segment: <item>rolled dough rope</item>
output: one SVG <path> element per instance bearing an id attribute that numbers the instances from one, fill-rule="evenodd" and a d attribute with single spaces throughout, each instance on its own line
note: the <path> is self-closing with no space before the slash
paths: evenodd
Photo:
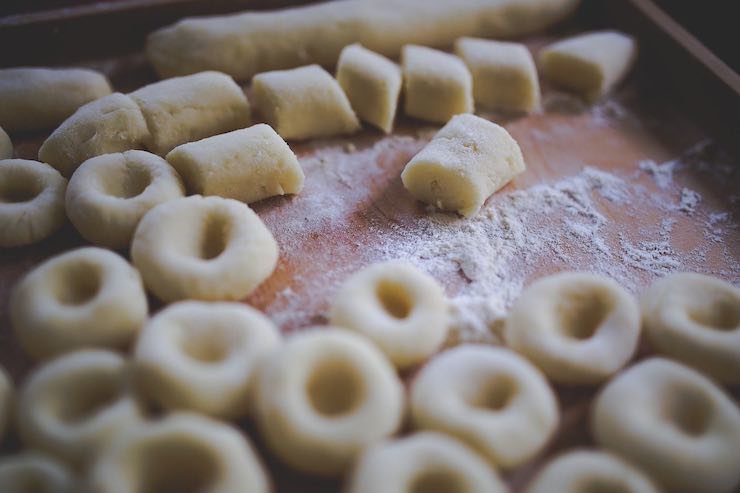
<path id="1" fill-rule="evenodd" d="M 6 429 L 9 422 L 12 410 L 14 406 L 13 400 L 14 396 L 13 385 L 12 380 L 3 367 L 0 364 L 0 443 L 2 443 L 4 438 Z"/>
<path id="2" fill-rule="evenodd" d="M 84 69 L 9 68 L 0 70 L 0 125 L 10 132 L 41 130 L 55 127 L 76 111 L 80 107 L 89 102 L 110 94 L 112 90 L 106 77 L 95 71 Z"/>
<path id="3" fill-rule="evenodd" d="M 182 176 L 190 192 L 205 195 L 216 195 L 249 203 L 276 195 L 297 194 L 303 189 L 304 175 L 297 158 L 287 144 L 268 124 L 258 124 L 251 127 L 180 145 L 167 154 L 166 159 Z"/>
<path id="4" fill-rule="evenodd" d="M 621 80 L 629 70 L 636 56 L 636 43 L 632 38 L 622 33 L 613 31 L 603 31 L 583 34 L 551 44 L 540 52 L 539 61 L 544 76 L 556 85 L 579 93 L 590 102 L 597 100 Z"/>
<path id="5" fill-rule="evenodd" d="M 255 74 L 276 69 L 287 69 L 313 63 L 329 66 L 334 64 L 345 46 L 357 42 L 369 49 L 392 58 L 397 58 L 403 45 L 412 43 L 427 46 L 448 47 L 460 36 L 513 37 L 540 30 L 563 18 L 577 6 L 579 0 L 474 0 L 462 2 L 455 0 L 348 0 L 271 12 L 252 12 L 218 17 L 186 19 L 151 34 L 146 45 L 147 56 L 161 77 L 189 74 L 204 70 L 219 70 L 245 81 Z"/>
<path id="6" fill-rule="evenodd" d="M 476 213 L 490 195 L 505 185 L 515 176 L 526 169 L 521 151 L 517 143 L 503 127 L 471 114 L 454 116 L 434 137 L 431 142 L 409 161 L 401 175 L 404 186 L 416 199 L 443 210 L 456 211 L 466 217 Z"/>
<path id="7" fill-rule="evenodd" d="M 8 159 L 12 158 L 13 154 L 13 146 L 10 138 L 3 128 L 0 126 L 0 160 Z"/>
<path id="8" fill-rule="evenodd" d="M 67 493 L 79 491 L 80 486 L 66 467 L 47 456 L 34 451 L 28 451 L 13 455 L 6 455 L 0 459 L 0 484 L 4 486 L 4 491 L 12 493 L 29 493 L 33 492 L 48 493 Z"/>

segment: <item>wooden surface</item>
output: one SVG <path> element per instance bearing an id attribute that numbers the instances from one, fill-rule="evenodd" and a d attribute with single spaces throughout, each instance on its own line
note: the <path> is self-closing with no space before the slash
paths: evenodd
<path id="1" fill-rule="evenodd" d="M 592 108 L 544 87 L 545 110 L 539 114 L 521 117 L 481 113 L 505 126 L 521 145 L 528 169 L 486 203 L 492 219 L 513 193 L 531 194 L 536 186 L 557 184 L 581 175 L 585 167 L 606 172 L 630 187 L 629 201 L 615 201 L 591 190 L 594 205 L 604 219 L 602 235 L 610 254 L 595 254 L 595 246 L 582 237 L 562 234 L 568 210 L 531 216 L 539 233 L 551 231 L 558 248 L 532 250 L 527 256 L 510 255 L 500 284 L 511 284 L 510 298 L 525 284 L 541 276 L 563 270 L 586 270 L 618 274 L 618 280 L 637 293 L 658 276 L 677 269 L 705 272 L 740 283 L 740 195 L 738 157 L 728 136 L 740 136 L 736 115 L 722 112 L 739 104 L 730 82 L 712 78 L 717 69 L 699 54 L 670 43 L 672 69 L 668 72 L 649 39 L 674 39 L 675 33 L 661 31 L 645 13 L 633 17 L 650 2 L 608 2 L 602 11 L 584 10 L 575 20 L 553 32 L 525 40 L 535 51 L 551 40 L 613 20 L 620 27 L 634 26 L 642 47 L 639 66 L 614 94 Z M 306 187 L 299 196 L 272 198 L 252 205 L 274 234 L 282 250 L 276 272 L 246 301 L 264 311 L 287 332 L 326 322 L 325 311 L 337 286 L 352 272 L 377 260 L 405 256 L 436 276 L 454 301 L 479 286 L 460 265 L 441 254 L 438 258 L 420 258 L 414 248 L 434 246 L 434 233 L 457 238 L 469 223 L 483 226 L 480 218 L 473 223 L 448 215 L 431 215 L 405 192 L 398 177 L 408 159 L 428 141 L 436 128 L 400 117 L 395 134 L 386 137 L 370 128 L 352 137 L 314 142 L 290 143 L 306 172 Z M 7 313 L 8 294 L 16 280 L 44 258 L 85 243 L 68 223 L 57 235 L 33 247 L 0 251 L 0 360 L 19 382 L 30 366 L 11 335 Z M 506 475 L 514 491 L 519 491 L 542 461 L 560 449 L 591 444 L 587 424 L 588 411 L 595 389 L 557 387 L 562 414 L 561 427 L 549 447 L 535 461 Z M 128 91 L 154 79 L 140 54 L 89 63 L 110 75 L 117 90 Z M 281 466 L 261 447 L 279 492 L 331 492 L 339 490 L 339 482 L 302 477 Z M 670 263 L 653 265 L 635 256 L 630 246 L 666 240 Z M 665 188 L 639 165 L 646 160 L 662 163 L 682 159 Z M 44 135 L 15 136 L 17 157 L 34 158 Z M 683 189 L 695 190 L 702 198 L 694 210 L 680 209 Z M 680 97 L 684 73 L 701 86 L 693 87 L 693 101 Z M 714 103 L 712 124 L 705 124 L 707 113 L 700 109 L 705 99 Z M 251 436 L 259 440 L 248 421 L 244 423 Z M 642 346 L 639 358 L 651 351 Z M 737 400 L 739 389 L 730 390 Z"/>

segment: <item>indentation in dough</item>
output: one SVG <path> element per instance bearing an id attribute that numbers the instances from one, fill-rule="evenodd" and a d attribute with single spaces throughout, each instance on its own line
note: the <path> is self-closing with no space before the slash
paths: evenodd
<path id="1" fill-rule="evenodd" d="M 681 432 L 691 437 L 697 437 L 705 433 L 709 426 L 712 417 L 713 411 L 712 405 L 701 392 L 693 388 L 674 388 L 666 396 L 663 410 L 664 414 L 668 421 L 674 425 Z"/>
<path id="2" fill-rule="evenodd" d="M 708 328 L 723 331 L 729 331 L 737 329 L 740 325 L 740 306 L 735 301 L 729 297 L 721 298 L 716 300 L 708 306 L 697 307 L 689 311 L 689 317 L 695 322 Z"/>
<path id="3" fill-rule="evenodd" d="M 413 304 L 411 297 L 404 285 L 390 280 L 382 280 L 377 284 L 376 292 L 378 299 L 386 312 L 394 318 L 401 319 L 408 317 L 412 310 Z"/>
<path id="4" fill-rule="evenodd" d="M 358 405 L 364 392 L 364 385 L 361 377 L 352 365 L 345 361 L 338 359 L 329 358 L 315 367 L 308 378 L 307 389 L 308 396 L 312 406 L 320 414 L 330 417 L 336 417 L 352 412 Z"/>
<path id="5" fill-rule="evenodd" d="M 463 478 L 451 471 L 438 469 L 427 469 L 420 474 L 413 480 L 409 489 L 409 493 L 447 493 L 451 492 L 464 493 L 468 491 L 467 485 Z"/>
<path id="6" fill-rule="evenodd" d="M 76 381 L 57 389 L 55 406 L 55 414 L 60 421 L 70 424 L 81 423 L 87 421 L 100 412 L 114 404 L 120 395 L 119 383 L 113 376 L 97 375 L 94 379 L 90 378 L 83 382 Z"/>
<path id="7" fill-rule="evenodd" d="M 616 482 L 610 479 L 597 477 L 593 478 L 589 478 L 577 485 L 574 493 L 632 493 L 633 490 L 629 487 L 620 482 Z"/>
<path id="8" fill-rule="evenodd" d="M 144 192 L 147 187 L 152 183 L 152 176 L 149 170 L 145 168 L 133 167 L 126 167 L 123 173 L 112 173 L 104 183 L 104 189 L 107 194 L 124 199 L 134 198 Z"/>
<path id="9" fill-rule="evenodd" d="M 193 330 L 191 331 L 186 331 L 180 342 L 180 346 L 182 350 L 186 355 L 195 360 L 204 363 L 217 363 L 223 361 L 229 355 L 230 343 L 218 330 L 210 330 L 206 331 L 200 330 Z"/>
<path id="10" fill-rule="evenodd" d="M 220 214 L 212 214 L 206 217 L 203 225 L 198 253 L 201 259 L 206 260 L 214 259 L 224 252 L 228 244 L 231 233 L 231 220 L 227 216 Z"/>
<path id="11" fill-rule="evenodd" d="M 197 443 L 180 440 L 176 441 L 172 440 L 151 443 L 142 450 L 138 450 L 136 459 L 140 465 L 138 472 L 137 490 L 143 493 L 196 493 L 206 491 L 210 491 L 220 473 L 220 466 L 214 458 L 214 452 Z"/>
<path id="12" fill-rule="evenodd" d="M 510 377 L 506 375 L 498 375 L 491 378 L 486 384 L 481 386 L 480 389 L 470 402 L 472 406 L 486 410 L 493 411 L 501 411 L 507 407 L 517 392 L 517 386 L 515 381 Z"/>
<path id="13" fill-rule="evenodd" d="M 56 298 L 62 304 L 75 306 L 86 304 L 94 299 L 99 292 L 102 286 L 102 274 L 100 268 L 97 264 L 82 261 L 63 266 L 60 273 L 57 275 L 56 290 Z"/>
<path id="14" fill-rule="evenodd" d="M 607 292 L 600 290 L 584 290 L 576 292 L 567 293 L 557 304 L 556 309 L 560 329 L 564 335 L 579 340 L 584 340 L 592 337 L 612 309 L 612 304 Z"/>
<path id="15" fill-rule="evenodd" d="M 21 203 L 31 201 L 43 191 L 43 185 L 36 177 L 28 173 L 16 174 L 10 179 L 0 181 L 0 203 Z"/>

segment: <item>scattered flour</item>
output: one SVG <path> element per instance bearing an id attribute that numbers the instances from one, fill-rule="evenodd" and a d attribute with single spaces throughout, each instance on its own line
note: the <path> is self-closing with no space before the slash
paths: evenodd
<path id="1" fill-rule="evenodd" d="M 678 163 L 677 161 L 670 161 L 660 164 L 658 164 L 651 160 L 644 160 L 639 162 L 639 168 L 653 176 L 656 184 L 660 189 L 665 190 L 671 186 L 673 179 L 673 173 Z"/>

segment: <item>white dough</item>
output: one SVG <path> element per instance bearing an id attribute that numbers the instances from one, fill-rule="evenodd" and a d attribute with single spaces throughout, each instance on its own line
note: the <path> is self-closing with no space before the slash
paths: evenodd
<path id="1" fill-rule="evenodd" d="M 13 147 L 11 139 L 2 127 L 0 127 L 0 160 L 9 159 L 13 157 Z"/>
<path id="2" fill-rule="evenodd" d="M 37 452 L 29 451 L 12 455 L 7 455 L 0 458 L 0 483 L 3 487 L 3 493 L 73 493 L 78 491 L 79 485 L 69 470 L 57 461 Z"/>
<path id="3" fill-rule="evenodd" d="M 349 99 L 352 107 L 360 119 L 366 121 L 389 134 L 392 130 L 402 84 L 402 74 L 399 66 L 390 60 L 357 44 L 346 46 L 342 51 L 337 64 L 337 80 Z"/>
<path id="4" fill-rule="evenodd" d="M 303 189 L 304 175 L 297 158 L 287 144 L 269 125 L 258 124 L 251 127 L 181 145 L 172 150 L 166 157 L 168 161 L 180 174 L 191 192 L 204 195 L 216 195 L 249 203 L 276 195 L 297 194 Z"/>
<path id="5" fill-rule="evenodd" d="M 405 368 L 422 362 L 438 350 L 444 342 L 447 333 L 448 311 L 443 289 L 432 277 L 405 262 L 391 261 L 373 265 L 351 276 L 340 288 L 333 302 L 330 315 L 330 324 L 352 330 L 367 337 L 379 347 L 397 368 Z"/>
<path id="6" fill-rule="evenodd" d="M 515 112 L 530 112 L 540 107 L 540 89 L 535 63 L 527 47 L 520 43 L 506 42 L 465 37 L 457 40 L 455 44 L 455 51 L 465 62 L 472 74 L 473 80 L 473 96 L 476 104 L 486 108 Z"/>
<path id="7" fill-rule="evenodd" d="M 472 77 L 464 62 L 455 55 L 422 46 L 408 45 L 403 48 L 401 60 L 404 83 L 404 108 L 406 115 L 423 120 L 439 123 L 447 123 L 455 114 L 472 113 L 474 109 L 472 89 Z"/>
<path id="8" fill-rule="evenodd" d="M 431 142 L 409 161 L 401 175 L 404 187 L 417 199 L 443 210 L 456 211 L 465 217 L 476 213 L 490 195 L 504 186 L 513 178 L 525 170 L 525 163 L 519 146 L 504 128 L 474 115 L 459 115 L 452 118 L 434 137 Z"/>
<path id="9" fill-rule="evenodd" d="M 11 378 L 0 364 L 0 444 L 2 444 L 8 426 L 14 405 L 14 393 L 13 384 Z"/>
<path id="10" fill-rule="evenodd" d="M 347 97 L 335 79 L 325 70 L 317 65 L 311 65 L 289 70 L 283 70 L 261 73 L 252 78 L 255 103 L 265 120 L 286 140 L 325 137 L 356 132 L 360 125 Z"/>
<path id="11" fill-rule="evenodd" d="M 589 101 L 597 100 L 619 82 L 629 70 L 636 57 L 636 42 L 630 37 L 617 31 L 600 31 L 578 35 L 549 45 L 540 52 L 539 61 L 544 76 L 557 86 L 577 92 Z"/>

